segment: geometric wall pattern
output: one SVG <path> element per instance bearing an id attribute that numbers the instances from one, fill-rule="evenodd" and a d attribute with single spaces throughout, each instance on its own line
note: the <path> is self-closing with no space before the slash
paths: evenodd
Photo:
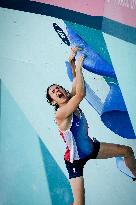
<path id="1" fill-rule="evenodd" d="M 44 204 L 51 205 L 49 204 L 55 205 L 57 200 L 57 205 L 65 204 L 69 204 L 72 200 L 72 196 L 70 186 L 66 177 L 55 161 L 46 147 L 34 129 L 30 124 L 20 109 L 3 83 L 1 85 L 1 147 L 0 151 L 1 151 L 0 161 L 2 165 L 0 172 L 0 179 L 1 183 L 0 190 L 0 196 L 1 200 L 0 205 L 16 205 L 20 204 L 25 205 L 32 204 L 36 205 L 38 204 L 42 205 Z M 61 188 L 60 183 L 62 186 Z"/>

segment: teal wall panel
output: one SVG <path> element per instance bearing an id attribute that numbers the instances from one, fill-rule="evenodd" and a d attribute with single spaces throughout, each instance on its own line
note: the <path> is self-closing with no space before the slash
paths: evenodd
<path id="1" fill-rule="evenodd" d="M 57 202 L 57 205 L 62 205 L 62 203 L 66 205 L 70 205 L 70 204 L 73 200 L 72 195 L 72 191 L 68 180 L 65 175 L 62 171 L 58 165 L 58 164 L 54 159 L 51 154 L 48 150 L 47 148 L 40 138 L 39 137 L 39 141 L 42 154 L 43 161 L 45 166 L 45 170 L 48 182 L 50 194 L 51 196 L 52 205 L 56 205 Z"/>
<path id="2" fill-rule="evenodd" d="M 38 205 L 51 205 L 50 194 L 48 188 L 48 184 L 45 173 L 39 143 L 36 132 L 31 126 L 22 112 L 2 82 L 1 93 L 1 124 L 2 130 L 1 128 L 0 147 L 0 162 L 1 166 L 0 173 L 0 205 L 31 205 L 29 204 Z"/>

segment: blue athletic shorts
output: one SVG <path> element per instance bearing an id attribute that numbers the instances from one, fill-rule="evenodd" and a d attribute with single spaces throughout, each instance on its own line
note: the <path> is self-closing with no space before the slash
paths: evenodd
<path id="1" fill-rule="evenodd" d="M 69 179 L 78 177 L 83 176 L 83 170 L 84 166 L 89 159 L 96 159 L 97 156 L 100 148 L 100 142 L 95 139 L 94 144 L 94 150 L 90 155 L 83 159 L 75 160 L 74 159 L 73 163 L 69 162 L 70 161 L 65 160 L 66 167 L 68 171 L 69 175 Z"/>

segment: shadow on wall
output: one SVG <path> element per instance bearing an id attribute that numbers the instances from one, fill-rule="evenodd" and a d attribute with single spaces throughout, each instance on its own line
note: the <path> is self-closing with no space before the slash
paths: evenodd
<path id="1" fill-rule="evenodd" d="M 52 201 L 52 205 L 64 205 L 62 204 L 68 205 L 73 201 L 72 197 L 72 193 L 70 185 L 68 180 L 52 156 L 48 150 L 45 145 L 39 137 L 39 141 L 42 154 L 44 165 L 45 170 L 49 188 L 51 200 Z"/>

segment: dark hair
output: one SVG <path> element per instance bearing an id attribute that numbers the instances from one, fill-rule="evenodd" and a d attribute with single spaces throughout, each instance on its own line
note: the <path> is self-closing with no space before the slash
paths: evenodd
<path id="1" fill-rule="evenodd" d="M 49 92 L 50 87 L 54 86 L 54 85 L 58 86 L 64 90 L 68 95 L 70 98 L 70 94 L 68 90 L 67 90 L 63 87 L 57 84 L 53 84 L 51 85 L 47 88 L 46 95 L 47 102 L 51 105 L 55 107 L 55 110 L 56 112 L 59 107 L 60 106 L 56 103 L 54 106 L 52 103 L 53 100 L 50 95 Z"/>

